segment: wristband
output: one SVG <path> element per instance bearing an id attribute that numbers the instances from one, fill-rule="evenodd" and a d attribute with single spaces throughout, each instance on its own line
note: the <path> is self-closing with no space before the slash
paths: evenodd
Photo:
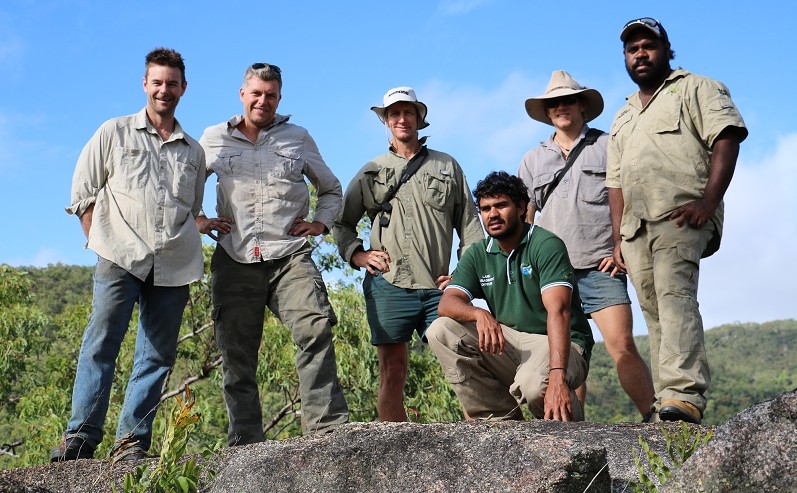
<path id="1" fill-rule="evenodd" d="M 549 370 L 549 374 L 552 371 L 557 370 L 561 370 L 565 372 L 566 374 L 567 369 L 565 368 L 557 367 L 555 368 L 550 368 Z"/>

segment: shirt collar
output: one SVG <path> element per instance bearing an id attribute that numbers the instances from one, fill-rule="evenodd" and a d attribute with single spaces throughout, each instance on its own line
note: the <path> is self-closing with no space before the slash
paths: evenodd
<path id="1" fill-rule="evenodd" d="M 507 253 L 503 252 L 498 244 L 498 241 L 493 238 L 489 236 L 486 247 L 486 252 L 492 254 L 499 254 L 508 255 Z M 522 246 L 526 245 L 530 240 L 535 226 L 524 222 L 524 232 L 520 242 L 516 250 Z"/>
<path id="2" fill-rule="evenodd" d="M 145 130 L 152 134 L 157 134 L 158 132 L 151 123 L 147 116 L 146 107 L 134 115 L 134 128 L 141 130 Z M 185 140 L 185 134 L 178 120 L 175 117 L 175 127 L 168 141 L 179 140 Z"/>
<path id="3" fill-rule="evenodd" d="M 548 139 L 540 142 L 541 146 L 547 149 L 552 150 L 558 153 L 559 151 L 559 146 L 555 143 L 554 138 L 556 131 L 550 135 Z M 585 122 L 580 131 L 579 137 L 574 141 L 573 146 L 574 146 L 582 139 L 583 139 L 590 128 Z"/>
<path id="4" fill-rule="evenodd" d="M 232 133 L 235 128 L 244 120 L 244 115 L 236 115 L 228 120 L 227 125 L 227 129 L 229 133 Z M 292 115 L 285 115 L 275 114 L 275 118 L 271 125 L 267 129 L 267 130 L 286 122 L 290 119 Z"/>
<path id="5" fill-rule="evenodd" d="M 688 76 L 689 72 L 677 66 L 663 82 L 653 95 L 651 101 L 656 98 L 663 88 L 674 82 L 675 80 Z M 641 101 L 639 95 L 639 90 L 626 97 L 627 102 L 642 109 Z"/>
<path id="6" fill-rule="evenodd" d="M 392 145 L 391 143 L 388 148 L 391 153 L 402 158 L 403 159 L 407 159 L 397 154 L 395 149 Z M 420 146 L 423 147 L 425 144 L 428 137 L 429 136 L 424 136 L 419 139 Z"/>

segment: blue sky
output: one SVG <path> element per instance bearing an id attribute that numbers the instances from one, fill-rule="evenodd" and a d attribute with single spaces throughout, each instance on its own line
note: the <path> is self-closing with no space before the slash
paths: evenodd
<path id="1" fill-rule="evenodd" d="M 242 111 L 238 92 L 244 68 L 256 61 L 278 64 L 284 73 L 283 98 L 279 110 L 310 131 L 331 168 L 345 186 L 364 162 L 386 150 L 385 131 L 368 107 L 379 103 L 387 88 L 410 84 L 429 107 L 429 146 L 452 154 L 461 163 L 472 186 L 492 169 L 515 172 L 522 154 L 550 133 L 550 128 L 526 117 L 524 99 L 543 93 L 553 69 L 566 69 L 581 83 L 601 91 L 607 107 L 593 125 L 607 130 L 615 111 L 635 88 L 624 69 L 619 32 L 625 21 L 642 16 L 658 17 L 667 29 L 677 57 L 673 64 L 726 83 L 751 132 L 743 144 L 736 174 L 726 198 L 726 224 L 722 250 L 702 263 L 699 299 L 707 328 L 735 321 L 756 322 L 795 317 L 797 222 L 792 214 L 797 210 L 797 131 L 792 90 L 797 74 L 791 40 L 797 16 L 796 2 L 703 2 L 675 0 L 642 9 L 639 2 L 545 2 L 486 0 L 379 2 L 135 2 L 4 0 L 0 10 L 0 167 L 9 222 L 0 250 L 0 263 L 41 266 L 57 262 L 92 265 L 97 257 L 83 248 L 84 239 L 77 220 L 65 213 L 75 162 L 84 144 L 105 119 L 137 112 L 146 103 L 141 84 L 144 54 L 158 45 L 178 49 L 186 59 L 188 88 L 176 113 L 184 128 L 198 140 L 204 129 Z M 213 178 L 207 185 L 205 210 L 214 211 Z M 637 309 L 635 332 L 645 333 L 644 323 Z"/>

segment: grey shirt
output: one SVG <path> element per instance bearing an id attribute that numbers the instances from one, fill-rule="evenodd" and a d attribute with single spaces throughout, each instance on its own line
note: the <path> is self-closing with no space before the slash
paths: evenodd
<path id="1" fill-rule="evenodd" d="M 558 235 L 565 243 L 574 269 L 596 268 L 603 259 L 612 255 L 613 250 L 612 231 L 607 189 L 605 185 L 606 169 L 606 158 L 608 135 L 603 133 L 594 144 L 586 146 L 550 196 L 534 223 Z M 554 141 L 553 135 L 526 153 L 519 166 L 518 175 L 528 187 L 531 197 L 531 206 L 539 211 L 543 192 L 551 182 L 558 171 L 564 168 L 566 163 L 560 148 Z M 585 124 L 574 146 L 583 139 L 589 127 Z"/>
<path id="2" fill-rule="evenodd" d="M 93 219 L 87 246 L 103 258 L 115 263 L 142 281 L 153 271 L 155 286 L 182 286 L 199 279 L 203 273 L 201 240 L 194 221 L 201 208 L 203 198 L 205 158 L 202 149 L 197 142 L 185 133 L 177 121 L 171 137 L 164 142 L 146 117 L 146 110 L 142 109 L 138 114 L 111 119 L 99 128 L 80 154 L 74 174 L 71 195 L 71 205 L 65 209 L 70 214 L 81 215 L 94 203 Z"/>
<path id="3" fill-rule="evenodd" d="M 200 140 L 207 157 L 208 174 L 215 172 L 218 177 L 216 210 L 219 216 L 233 218 L 231 233 L 221 236 L 219 243 L 231 258 L 240 263 L 248 263 L 282 258 L 299 250 L 306 242 L 306 238 L 290 236 L 288 231 L 297 217 L 304 218 L 309 212 L 310 200 L 305 175 L 315 188 L 318 197 L 314 220 L 322 223 L 331 231 L 334 219 L 340 211 L 342 203 L 342 189 L 338 180 L 324 162 L 314 141 L 304 127 L 288 123 L 289 116 L 277 115 L 272 125 L 260 131 L 256 143 L 252 143 L 237 128 L 244 116 L 238 115 L 223 123 L 207 128 Z"/>

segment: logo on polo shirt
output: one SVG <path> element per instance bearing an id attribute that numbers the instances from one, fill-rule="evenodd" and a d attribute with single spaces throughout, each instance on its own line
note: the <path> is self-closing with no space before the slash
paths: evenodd
<path id="1" fill-rule="evenodd" d="M 488 274 L 486 275 L 482 275 L 480 278 L 480 283 L 482 287 L 490 286 L 492 285 L 494 281 L 494 277 L 492 275 Z"/>
<path id="2" fill-rule="evenodd" d="M 531 265 L 521 263 L 520 268 L 521 273 L 524 275 L 531 275 L 533 271 Z"/>

